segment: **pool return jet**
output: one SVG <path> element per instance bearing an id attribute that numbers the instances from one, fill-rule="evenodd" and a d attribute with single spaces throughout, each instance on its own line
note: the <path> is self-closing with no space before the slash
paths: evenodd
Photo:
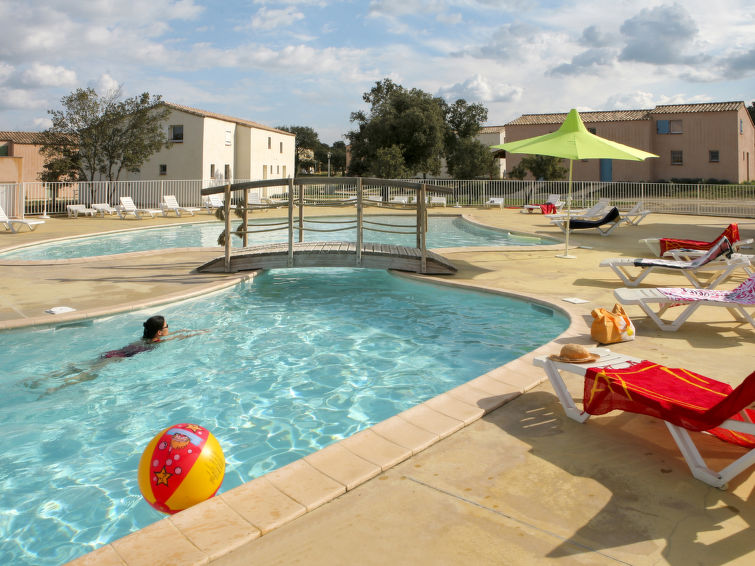
<path id="1" fill-rule="evenodd" d="M 201 195 L 224 194 L 225 252 L 223 257 L 214 259 L 198 268 L 201 272 L 232 272 L 261 269 L 301 267 L 352 267 L 390 269 L 428 274 L 453 274 L 457 269 L 445 258 L 426 249 L 428 191 L 443 194 L 453 194 L 453 189 L 403 181 L 359 177 L 347 178 L 330 178 L 276 179 L 222 185 L 201 189 Z M 317 228 L 305 226 L 304 207 L 333 206 L 356 208 L 356 219 L 351 221 L 320 219 L 307 219 L 306 225 L 326 226 Z M 364 209 L 371 206 L 408 210 L 416 208 L 415 225 L 389 223 L 386 219 L 364 219 Z M 416 247 L 364 242 L 364 230 L 401 234 L 416 234 Z M 356 242 L 345 241 L 333 242 L 304 242 L 304 232 L 331 232 L 356 228 Z M 288 207 L 288 219 L 248 225 L 248 215 L 252 210 Z M 288 230 L 288 242 L 248 247 L 248 234 L 278 230 Z M 242 248 L 231 250 L 231 210 L 233 203 L 235 210 L 241 212 L 242 223 L 234 233 L 242 237 Z M 401 198 L 392 203 L 388 197 L 391 187 L 414 193 L 412 204 L 404 204 L 408 199 Z M 260 191 L 271 188 L 284 188 L 284 193 L 274 198 L 261 199 Z M 327 224 L 340 224 L 335 229 Z"/>

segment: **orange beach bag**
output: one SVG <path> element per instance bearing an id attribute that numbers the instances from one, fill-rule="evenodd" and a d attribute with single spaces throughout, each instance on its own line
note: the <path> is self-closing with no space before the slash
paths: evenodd
<path id="1" fill-rule="evenodd" d="M 591 337 L 598 342 L 602 344 L 608 344 L 632 340 L 635 338 L 635 329 L 633 324 L 621 305 L 615 304 L 612 311 L 602 308 L 594 309 L 591 313 L 594 319 L 591 328 Z"/>

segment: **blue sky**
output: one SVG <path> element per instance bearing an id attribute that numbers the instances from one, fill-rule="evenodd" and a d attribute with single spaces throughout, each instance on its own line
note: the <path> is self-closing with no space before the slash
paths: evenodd
<path id="1" fill-rule="evenodd" d="M 383 78 L 448 99 L 483 103 L 489 109 L 488 125 L 500 125 L 525 113 L 567 112 L 572 106 L 582 110 L 649 108 L 657 104 L 742 100 L 749 105 L 755 97 L 755 13 L 751 1 L 723 0 L 648 1 L 462 0 L 0 0 L 0 130 L 42 130 L 49 124 L 47 110 L 59 107 L 60 98 L 78 87 L 95 87 L 100 93 L 119 85 L 126 97 L 146 91 L 162 95 L 165 100 L 273 125 L 312 126 L 326 144 L 339 140 L 351 128 L 350 113 L 365 108 L 361 95 Z"/>

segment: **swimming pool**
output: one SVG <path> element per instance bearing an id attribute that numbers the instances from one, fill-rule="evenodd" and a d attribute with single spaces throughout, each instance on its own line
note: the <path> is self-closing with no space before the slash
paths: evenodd
<path id="1" fill-rule="evenodd" d="M 177 225 L 169 227 L 142 229 L 118 233 L 71 239 L 45 244 L 39 244 L 0 254 L 4 259 L 42 260 L 86 257 L 173 247 L 217 247 L 217 238 L 224 228 L 221 222 L 209 222 Z M 556 240 L 480 226 L 458 217 L 431 216 L 428 223 L 427 246 L 433 248 L 468 246 L 492 246 L 557 244 Z M 410 246 L 416 246 L 416 235 L 365 231 L 365 241 Z M 305 241 L 356 241 L 355 230 L 332 232 L 305 232 Z M 287 230 L 272 232 L 262 232 L 248 236 L 250 245 L 283 242 L 287 240 Z M 327 217 L 328 221 L 344 221 L 339 224 L 319 224 L 315 222 L 326 218 L 316 218 L 305 219 L 305 228 L 331 229 L 348 226 L 344 217 Z M 381 216 L 368 218 L 382 222 L 406 225 L 401 231 L 412 231 L 412 216 Z M 250 219 L 250 226 L 274 222 L 270 219 L 261 220 Z M 232 246 L 241 246 L 241 239 L 233 236 Z M 235 221 L 233 229 L 240 223 Z"/>
<path id="2" fill-rule="evenodd" d="M 0 450 L 0 564 L 59 564 L 163 518 L 140 498 L 136 471 L 142 450 L 159 430 L 177 422 L 196 422 L 212 430 L 226 453 L 226 473 L 221 493 L 383 420 L 518 357 L 559 335 L 567 326 L 567 318 L 550 309 L 509 298 L 417 282 L 376 270 L 297 269 L 271 271 L 225 292 L 161 309 L 173 331 L 184 326 L 211 332 L 159 345 L 155 350 L 102 366 L 94 379 L 54 390 L 101 353 L 130 343 L 141 331 L 141 322 L 154 311 L 127 314 L 45 330 L 3 332 L 0 365 L 3 369 Z"/>

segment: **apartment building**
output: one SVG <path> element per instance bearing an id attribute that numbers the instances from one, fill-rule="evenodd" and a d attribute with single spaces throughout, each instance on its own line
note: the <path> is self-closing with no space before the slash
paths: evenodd
<path id="1" fill-rule="evenodd" d="M 247 120 L 171 103 L 164 103 L 171 111 L 165 123 L 167 136 L 172 145 L 152 155 L 141 167 L 139 173 L 129 173 L 128 180 L 150 180 L 157 179 L 172 180 L 195 179 L 238 180 L 255 180 L 290 177 L 294 176 L 295 150 L 295 135 L 287 132 Z"/>
<path id="2" fill-rule="evenodd" d="M 41 136 L 39 132 L 8 131 L 0 131 L 0 183 L 14 183 L 34 181 L 38 181 L 44 165 L 44 159 L 38 150 L 41 143 Z"/>
<path id="3" fill-rule="evenodd" d="M 602 137 L 656 154 L 660 157 L 639 162 L 615 160 L 589 160 L 575 161 L 573 165 L 574 180 L 593 181 L 647 181 L 652 182 L 675 179 L 712 179 L 738 183 L 755 180 L 755 127 L 743 101 L 695 104 L 659 105 L 652 109 L 591 112 L 579 113 L 589 131 Z M 505 124 L 505 139 L 510 142 L 556 131 L 566 117 L 566 113 L 552 114 L 527 114 Z M 521 161 L 523 155 L 507 153 L 505 168 L 509 171 Z"/>

